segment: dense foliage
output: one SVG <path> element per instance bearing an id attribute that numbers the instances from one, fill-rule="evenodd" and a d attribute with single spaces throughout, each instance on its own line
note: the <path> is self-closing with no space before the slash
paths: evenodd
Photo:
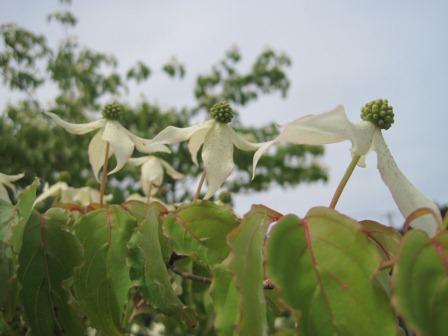
<path id="1" fill-rule="evenodd" d="M 96 335 L 154 335 L 156 329 L 167 335 L 320 335 L 412 335 L 411 330 L 421 335 L 446 335 L 448 331 L 446 322 L 448 233 L 444 229 L 431 239 L 419 229 L 402 233 L 373 221 L 356 221 L 328 208 L 313 208 L 302 218 L 292 215 L 283 215 L 264 206 L 256 205 L 242 219 L 235 215 L 230 207 L 207 201 L 187 203 L 171 211 L 156 201 L 149 204 L 133 201 L 101 208 L 93 204 L 87 209 L 69 203 L 41 214 L 32 209 L 37 187 L 36 181 L 20 195 L 16 206 L 0 201 L 1 240 L 0 279 L 2 286 L 0 294 L 1 335 L 24 335 L 28 330 L 33 335 L 83 335 L 96 329 Z"/>

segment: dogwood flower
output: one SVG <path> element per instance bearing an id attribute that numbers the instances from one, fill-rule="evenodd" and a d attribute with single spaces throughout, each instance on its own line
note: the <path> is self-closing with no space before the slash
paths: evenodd
<path id="1" fill-rule="evenodd" d="M 74 202 L 82 205 L 83 206 L 87 206 L 94 203 L 99 203 L 100 201 L 100 194 L 98 190 L 89 186 L 84 186 L 86 187 L 76 188 L 76 193 L 74 196 L 73 200 Z M 114 198 L 112 194 L 105 195 L 105 201 L 110 201 Z"/>
<path id="2" fill-rule="evenodd" d="M 172 144 L 188 140 L 188 147 L 194 164 L 198 165 L 197 156 L 198 152 L 202 145 L 201 157 L 204 163 L 205 176 L 208 184 L 208 189 L 204 199 L 209 199 L 219 188 L 231 173 L 234 167 L 233 154 L 234 146 L 243 151 L 255 151 L 260 145 L 248 141 L 227 124 L 232 120 L 234 113 L 227 102 L 216 103 L 210 110 L 211 119 L 190 127 L 181 128 L 169 126 L 163 130 L 153 138 L 153 141 L 162 144 Z"/>
<path id="3" fill-rule="evenodd" d="M 163 183 L 164 177 L 165 172 L 174 179 L 180 179 L 185 176 L 179 172 L 172 167 L 169 163 L 164 160 L 154 156 L 143 156 L 145 157 L 133 158 L 129 159 L 129 164 L 136 166 L 141 166 L 141 184 L 145 195 L 150 196 L 154 195 Z"/>
<path id="4" fill-rule="evenodd" d="M 65 182 L 60 181 L 50 186 L 47 182 L 44 186 L 43 192 L 35 199 L 34 205 L 35 205 L 51 197 L 56 199 L 62 203 L 69 203 L 73 202 L 74 197 L 77 192 L 75 188 L 71 187 Z"/>
<path id="5" fill-rule="evenodd" d="M 296 144 L 320 145 L 340 142 L 346 140 L 350 140 L 352 144 L 352 155 L 361 157 L 358 163 L 359 166 L 365 167 L 365 156 L 371 151 L 375 151 L 377 155 L 377 166 L 383 181 L 388 188 L 398 208 L 405 218 L 418 208 L 430 208 L 441 218 L 438 207 L 418 190 L 405 176 L 398 167 L 383 137 L 381 129 L 389 129 L 394 120 L 392 107 L 388 105 L 387 100 L 376 100 L 367 104 L 362 110 L 362 121 L 355 124 L 349 121 L 342 106 L 338 106 L 331 111 L 317 115 L 311 115 L 305 116 L 283 126 L 278 136 L 271 141 L 263 143 L 254 155 L 253 166 L 254 173 L 260 158 L 272 145 L 283 141 Z M 434 236 L 440 224 L 429 214 L 416 219 L 411 223 L 412 227 L 427 232 L 430 237 Z"/>
<path id="6" fill-rule="evenodd" d="M 11 203 L 8 193 L 5 187 L 6 187 L 10 188 L 14 193 L 15 191 L 15 186 L 11 183 L 23 178 L 24 174 L 23 173 L 15 175 L 8 175 L 1 173 L 0 174 L 0 199 L 8 203 Z"/>
<path id="7" fill-rule="evenodd" d="M 153 141 L 136 136 L 121 125 L 118 120 L 122 109 L 121 105 L 116 103 L 112 103 L 105 106 L 102 112 L 103 118 L 87 123 L 77 124 L 66 122 L 57 115 L 49 112 L 45 112 L 55 123 L 62 127 L 70 133 L 81 135 L 97 130 L 97 132 L 90 142 L 88 149 L 89 160 L 95 177 L 99 182 L 99 173 L 104 163 L 107 143 L 110 147 L 108 154 L 110 158 L 114 154 L 116 158 L 116 167 L 107 174 L 109 175 L 121 170 L 131 156 L 135 147 L 139 151 L 146 153 L 161 152 L 170 152 L 166 146 L 158 144 Z"/>
<path id="8" fill-rule="evenodd" d="M 98 190 L 88 186 L 80 188 L 71 187 L 65 182 L 60 181 L 50 186 L 47 182 L 44 186 L 43 192 L 35 199 L 34 205 L 38 204 L 49 198 L 53 198 L 61 203 L 75 203 L 79 204 L 83 206 L 87 206 L 93 203 L 99 203 L 100 198 L 100 194 Z M 112 194 L 104 196 L 107 201 L 112 200 L 113 196 Z"/>

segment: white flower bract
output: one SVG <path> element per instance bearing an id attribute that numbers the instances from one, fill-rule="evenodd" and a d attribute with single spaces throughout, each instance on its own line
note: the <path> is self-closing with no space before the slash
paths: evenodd
<path id="1" fill-rule="evenodd" d="M 87 206 L 93 203 L 99 203 L 100 201 L 100 194 L 98 190 L 94 188 L 88 187 L 90 186 L 84 186 L 86 187 L 76 188 L 76 192 L 73 198 L 73 202 L 80 204 L 83 206 Z M 104 196 L 104 199 L 109 202 L 113 200 L 113 196 L 112 194 L 108 194 Z"/>
<path id="2" fill-rule="evenodd" d="M 1 173 L 0 174 L 0 199 L 8 203 L 11 203 L 6 187 L 10 188 L 14 193 L 15 191 L 15 186 L 11 183 L 23 178 L 24 174 L 23 173 L 14 175 L 9 175 Z"/>
<path id="3" fill-rule="evenodd" d="M 43 191 L 35 200 L 34 205 L 38 204 L 49 198 L 53 198 L 62 203 L 75 203 L 79 204 L 83 206 L 87 206 L 93 203 L 99 203 L 100 199 L 100 195 L 99 191 L 88 186 L 80 188 L 71 187 L 65 182 L 58 182 L 53 185 L 45 184 Z M 105 195 L 105 199 L 108 201 L 112 200 L 113 195 Z"/>
<path id="4" fill-rule="evenodd" d="M 75 188 L 71 187 L 65 182 L 58 182 L 51 186 L 47 183 L 45 184 L 42 193 L 35 199 L 34 205 L 35 205 L 51 197 L 53 198 L 57 198 L 60 202 L 65 203 L 69 203 L 73 201 L 74 196 L 76 192 Z"/>
<path id="5" fill-rule="evenodd" d="M 185 176 L 179 172 L 172 167 L 169 163 L 164 160 L 154 156 L 143 156 L 145 157 L 133 158 L 129 159 L 129 164 L 136 166 L 141 166 L 141 184 L 145 195 L 150 196 L 155 194 L 162 184 L 164 179 L 164 174 L 166 173 L 174 179 L 180 179 Z"/>
<path id="6" fill-rule="evenodd" d="M 45 112 L 56 124 L 62 127 L 70 133 L 79 135 L 88 133 L 97 130 L 98 131 L 89 143 L 88 152 L 89 160 L 95 177 L 99 182 L 99 173 L 104 163 L 106 152 L 107 142 L 110 146 L 109 151 L 109 157 L 115 154 L 116 160 L 116 167 L 108 173 L 109 175 L 121 170 L 131 156 L 135 147 L 139 151 L 144 153 L 163 152 L 171 152 L 168 148 L 162 144 L 156 143 L 152 140 L 142 138 L 135 135 L 122 126 L 118 121 L 103 118 L 98 120 L 87 123 L 76 124 L 67 122 L 62 119 L 54 113 Z"/>
<path id="7" fill-rule="evenodd" d="M 153 138 L 153 141 L 163 144 L 172 144 L 188 140 L 188 146 L 193 162 L 198 166 L 197 154 L 202 145 L 202 150 L 201 154 L 204 166 L 208 188 L 204 199 L 209 199 L 220 187 L 231 173 L 234 167 L 233 154 L 233 147 L 235 146 L 239 149 L 245 151 L 254 151 L 259 148 L 259 144 L 249 142 L 242 136 L 233 130 L 233 128 L 227 124 L 211 119 L 196 125 L 185 128 L 181 128 L 169 126 L 163 130 Z"/>
<path id="8" fill-rule="evenodd" d="M 271 145 L 284 141 L 295 144 L 320 145 L 350 140 L 352 144 L 352 155 L 358 155 L 362 158 L 358 161 L 358 166 L 365 166 L 365 156 L 371 151 L 375 151 L 377 155 L 377 166 L 383 181 L 389 189 L 396 204 L 402 214 L 405 218 L 418 208 L 430 208 L 441 218 L 439 210 L 435 203 L 422 194 L 405 176 L 400 170 L 385 142 L 380 129 L 368 121 L 362 121 L 356 124 L 349 121 L 342 106 L 338 106 L 334 109 L 323 114 L 305 116 L 281 127 L 279 135 L 271 141 L 263 143 L 254 155 L 253 168 L 254 174 L 258 161 Z M 430 215 L 425 215 L 412 221 L 411 226 L 424 231 L 431 237 L 435 235 L 439 227 L 439 223 Z"/>

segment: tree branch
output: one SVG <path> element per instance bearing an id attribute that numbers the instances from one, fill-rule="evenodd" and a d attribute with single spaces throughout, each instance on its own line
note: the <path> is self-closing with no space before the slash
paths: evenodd
<path id="1" fill-rule="evenodd" d="M 185 272 L 181 270 L 174 266 L 174 262 L 177 260 L 184 258 L 184 256 L 177 255 L 177 254 L 173 252 L 171 256 L 169 261 L 167 263 L 167 268 L 171 270 L 174 273 L 180 276 L 185 279 L 196 281 L 209 284 L 212 282 L 212 279 L 208 277 L 196 275 L 191 273 Z M 274 284 L 268 279 L 267 279 L 263 281 L 263 288 L 266 289 L 270 289 L 270 290 L 275 288 Z"/>
<path id="2" fill-rule="evenodd" d="M 179 275 L 183 278 L 187 279 L 204 283 L 211 283 L 211 278 L 206 277 L 193 274 L 182 271 L 177 268 L 173 265 L 168 265 L 168 268 L 175 273 Z"/>

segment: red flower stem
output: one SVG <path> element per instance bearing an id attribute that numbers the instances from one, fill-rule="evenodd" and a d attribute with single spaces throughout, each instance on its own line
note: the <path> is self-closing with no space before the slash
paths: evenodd
<path id="1" fill-rule="evenodd" d="M 206 174 L 205 170 L 204 170 L 198 183 L 194 197 L 194 201 L 195 200 L 199 199 L 201 189 L 202 189 L 203 184 L 205 180 Z"/>
<path id="2" fill-rule="evenodd" d="M 345 187 L 355 168 L 360 159 L 361 155 L 355 155 L 346 170 L 346 171 L 337 188 L 330 203 L 329 208 L 334 209 L 336 209 L 335 208 L 340 197 Z"/>

